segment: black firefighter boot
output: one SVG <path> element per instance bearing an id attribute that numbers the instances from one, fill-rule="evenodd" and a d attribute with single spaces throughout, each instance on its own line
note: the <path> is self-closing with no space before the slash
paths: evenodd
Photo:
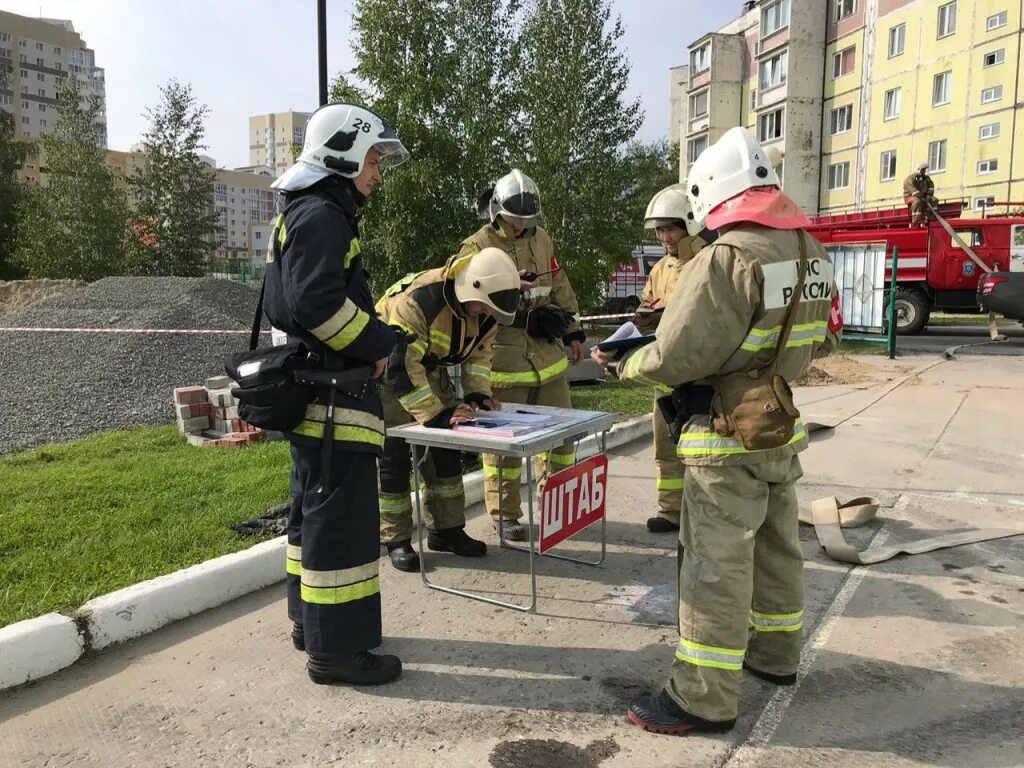
<path id="1" fill-rule="evenodd" d="M 486 554 L 486 544 L 467 535 L 464 530 L 464 524 L 455 527 L 438 530 L 429 530 L 427 545 L 432 551 L 445 552 L 451 552 L 458 556 L 471 557 L 479 557 Z"/>
<path id="2" fill-rule="evenodd" d="M 361 686 L 370 686 L 388 683 L 398 679 L 403 668 L 398 657 L 393 655 L 377 655 L 366 650 L 349 657 L 340 657 L 311 654 L 307 663 L 307 669 L 310 679 L 315 683 L 323 685 L 342 684 Z"/>
<path id="3" fill-rule="evenodd" d="M 724 732 L 732 729 L 736 723 L 735 719 L 723 721 L 709 721 L 691 714 L 682 709 L 664 689 L 656 696 L 642 697 L 634 700 L 628 707 L 627 716 L 633 723 L 650 732 L 671 735 L 684 735 L 690 731 L 711 732 Z"/>
<path id="4" fill-rule="evenodd" d="M 291 639 L 296 650 L 303 651 L 305 650 L 304 634 L 304 628 L 302 622 L 293 622 L 293 625 L 291 633 Z"/>
<path id="5" fill-rule="evenodd" d="M 419 556 L 412 547 L 410 539 L 386 543 L 389 556 L 393 566 L 400 571 L 409 572 L 416 572 L 420 571 L 420 563 Z"/>
<path id="6" fill-rule="evenodd" d="M 680 527 L 660 515 L 649 518 L 646 522 L 646 526 L 649 531 L 653 533 L 661 533 L 678 532 Z"/>

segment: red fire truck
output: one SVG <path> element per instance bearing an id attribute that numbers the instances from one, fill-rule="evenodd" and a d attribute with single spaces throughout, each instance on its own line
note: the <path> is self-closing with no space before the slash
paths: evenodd
<path id="1" fill-rule="evenodd" d="M 931 220 L 926 227 L 911 227 L 907 207 L 899 207 L 816 217 L 810 231 L 823 245 L 885 242 L 890 255 L 886 270 L 886 286 L 891 278 L 891 253 L 893 248 L 899 248 L 896 296 L 897 334 L 915 334 L 926 328 L 931 312 L 979 313 L 978 283 L 985 273 L 937 220 Z M 972 250 L 978 258 L 994 272 L 1024 273 L 1024 216 L 990 215 L 986 207 L 978 218 L 963 218 L 963 204 L 959 201 L 939 204 L 938 213 Z M 1007 203 L 996 207 L 1015 207 L 1021 203 Z"/>

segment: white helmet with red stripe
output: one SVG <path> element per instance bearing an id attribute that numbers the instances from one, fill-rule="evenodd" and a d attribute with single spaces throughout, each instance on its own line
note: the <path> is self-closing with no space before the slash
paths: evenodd
<path id="1" fill-rule="evenodd" d="M 745 128 L 735 127 L 726 132 L 717 142 L 702 153 L 689 171 L 687 194 L 697 229 L 709 228 L 713 230 L 726 225 L 746 221 L 780 229 L 796 229 L 809 225 L 810 221 L 794 202 L 781 189 L 781 184 L 771 161 L 763 148 Z"/>

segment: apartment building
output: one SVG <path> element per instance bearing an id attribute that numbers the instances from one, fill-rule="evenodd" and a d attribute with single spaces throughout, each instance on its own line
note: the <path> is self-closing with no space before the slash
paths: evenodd
<path id="1" fill-rule="evenodd" d="M 0 108 L 13 114 L 18 138 L 37 139 L 49 132 L 56 125 L 58 96 L 64 79 L 71 74 L 79 80 L 83 99 L 98 96 L 102 108 L 100 146 L 106 146 L 106 102 L 104 69 L 96 66 L 95 53 L 75 30 L 71 21 L 27 17 L 0 11 L 0 62 L 9 68 L 9 81 L 0 88 Z"/>
<path id="2" fill-rule="evenodd" d="M 690 45 L 689 117 L 682 127 L 681 174 L 702 150 L 730 127 L 744 124 L 766 146 L 778 149 L 780 177 L 786 190 L 809 212 L 837 212 L 902 203 L 902 181 L 918 163 L 928 160 L 940 199 L 959 199 L 976 208 L 993 201 L 1024 200 L 1024 158 L 1017 157 L 1024 142 L 1024 75 L 1021 0 L 747 0 L 739 18 L 717 32 L 707 34 Z"/>
<path id="3" fill-rule="evenodd" d="M 214 206 L 217 212 L 222 236 L 222 245 L 215 253 L 216 258 L 248 261 L 251 266 L 262 265 L 264 252 L 269 234 L 269 224 L 275 214 L 275 191 L 270 187 L 275 177 L 265 167 L 262 172 L 255 173 L 243 170 L 218 169 L 214 190 Z"/>
<path id="4" fill-rule="evenodd" d="M 927 161 L 939 199 L 960 199 L 977 210 L 987 203 L 1024 200 L 1024 141 L 1024 93 L 1021 3 L 1017 0 L 833 0 L 829 22 L 821 196 L 823 212 L 876 207 L 902 200 L 902 181 L 919 163 Z"/>
<path id="5" fill-rule="evenodd" d="M 302 145 L 306 123 L 311 113 L 289 111 L 288 112 L 254 116 L 249 118 L 250 166 L 269 166 L 277 177 L 294 163 L 292 151 L 293 144 Z"/>
<path id="6" fill-rule="evenodd" d="M 805 209 L 817 209 L 817 185 L 821 160 L 820 129 L 823 94 L 823 75 L 820 64 L 824 55 L 825 3 L 821 0 L 752 0 L 743 4 L 741 16 L 719 31 L 706 34 L 689 45 L 689 76 L 687 121 L 680 131 L 685 140 L 681 145 L 680 172 L 684 179 L 692 162 L 727 130 L 738 125 L 748 127 L 766 148 L 775 147 L 781 159 L 776 168 L 787 192 Z"/>

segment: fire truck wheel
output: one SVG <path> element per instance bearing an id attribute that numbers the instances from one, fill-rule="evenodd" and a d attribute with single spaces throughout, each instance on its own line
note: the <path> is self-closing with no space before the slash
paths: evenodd
<path id="1" fill-rule="evenodd" d="M 920 333 L 927 325 L 930 317 L 931 301 L 923 292 L 913 288 L 898 286 L 896 290 L 895 308 L 896 316 L 896 331 L 898 335 L 912 335 Z"/>

